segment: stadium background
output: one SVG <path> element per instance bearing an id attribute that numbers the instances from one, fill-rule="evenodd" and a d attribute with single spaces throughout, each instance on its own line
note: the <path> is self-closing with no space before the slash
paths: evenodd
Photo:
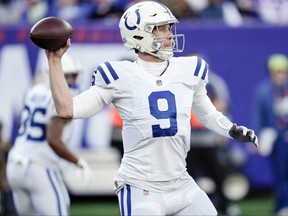
<path id="1" fill-rule="evenodd" d="M 288 46 L 285 46 L 288 34 L 287 27 L 276 26 L 260 23 L 246 24 L 240 27 L 230 27 L 220 23 L 209 23 L 185 21 L 178 26 L 178 32 L 184 33 L 186 37 L 185 56 L 194 53 L 201 53 L 210 64 L 212 69 L 226 80 L 232 97 L 231 112 L 234 121 L 239 124 L 250 125 L 251 121 L 252 97 L 254 89 L 257 83 L 267 76 L 266 65 L 266 60 L 271 53 L 278 52 L 288 54 Z M 4 138 L 14 141 L 17 126 L 25 92 L 33 84 L 33 79 L 39 68 L 44 52 L 33 45 L 29 38 L 30 25 L 0 27 L 0 96 L 1 100 L 0 113 L 0 119 L 4 124 Z M 83 89 L 88 87 L 90 83 L 90 76 L 97 64 L 104 61 L 136 58 L 133 52 L 127 52 L 122 45 L 118 28 L 116 23 L 93 22 L 79 25 L 73 25 L 74 29 L 71 51 L 79 58 L 83 65 L 83 71 L 81 84 Z M 236 148 L 242 160 L 239 170 L 248 178 L 251 190 L 272 188 L 273 179 L 267 158 L 255 153 L 253 146 L 246 144 L 240 144 L 231 142 L 231 146 Z M 78 138 L 74 140 L 76 146 L 81 149 L 88 150 L 100 148 L 111 143 L 105 143 L 111 134 L 111 130 L 103 134 L 101 130 L 101 125 L 93 123 L 93 119 L 87 119 L 79 131 Z M 90 126 L 94 130 L 89 130 Z"/>

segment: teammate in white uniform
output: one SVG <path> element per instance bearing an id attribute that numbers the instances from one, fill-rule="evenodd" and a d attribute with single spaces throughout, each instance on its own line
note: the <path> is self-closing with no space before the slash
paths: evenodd
<path id="1" fill-rule="evenodd" d="M 216 215 L 217 211 L 207 196 L 187 173 L 185 159 L 190 148 L 190 118 L 191 108 L 196 114 L 198 119 L 208 128 L 224 136 L 243 141 L 253 142 L 258 146 L 258 140 L 253 131 L 242 126 L 235 125 L 214 107 L 206 94 L 205 86 L 208 81 L 208 65 L 203 59 L 196 57 L 172 57 L 174 52 L 183 50 L 179 42 L 184 40 L 184 36 L 177 34 L 174 30 L 177 20 L 166 6 L 152 1 L 138 3 L 132 6 L 123 14 L 119 24 L 121 35 L 125 46 L 136 51 L 138 58 L 136 62 L 123 61 L 119 62 L 106 62 L 99 65 L 93 76 L 92 86 L 86 91 L 76 97 L 72 98 L 61 70 L 61 57 L 71 44 L 69 38 L 65 47 L 55 51 L 46 51 L 48 60 L 52 94 L 55 102 L 57 113 L 64 118 L 85 118 L 96 114 L 111 103 L 115 105 L 123 121 L 123 132 L 124 154 L 121 165 L 115 180 L 115 190 L 118 196 L 121 215 Z"/>
<path id="2" fill-rule="evenodd" d="M 87 169 L 87 164 L 83 159 L 79 159 L 72 153 L 68 149 L 65 145 L 65 141 L 63 137 L 66 131 L 70 121 L 61 118 L 57 116 L 51 94 L 49 82 L 42 82 L 34 85 L 25 98 L 25 106 L 21 118 L 21 123 L 15 143 L 8 156 L 7 175 L 8 181 L 13 193 L 13 197 L 18 215 L 69 215 L 70 199 L 60 173 L 59 166 L 60 161 L 64 159 L 76 165 L 81 169 Z M 80 68 L 79 65 L 72 56 L 65 54 L 62 59 L 63 63 L 63 68 L 67 81 L 71 87 L 74 91 L 75 82 Z M 46 65 L 46 80 L 48 77 L 48 68 Z"/>

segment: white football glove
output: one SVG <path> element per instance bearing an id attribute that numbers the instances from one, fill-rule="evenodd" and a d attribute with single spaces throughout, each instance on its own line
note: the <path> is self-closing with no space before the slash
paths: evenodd
<path id="1" fill-rule="evenodd" d="M 78 177 L 86 183 L 89 183 L 91 179 L 92 175 L 92 171 L 91 171 L 90 167 L 85 159 L 81 158 L 79 158 L 77 164 L 78 170 L 77 168 L 76 174 Z"/>
<path id="2" fill-rule="evenodd" d="M 244 126 L 238 126 L 234 123 L 230 130 L 229 131 L 229 135 L 234 139 L 240 142 L 252 142 L 257 147 L 259 147 L 258 141 L 258 137 L 257 137 L 252 129 L 249 129 Z"/>

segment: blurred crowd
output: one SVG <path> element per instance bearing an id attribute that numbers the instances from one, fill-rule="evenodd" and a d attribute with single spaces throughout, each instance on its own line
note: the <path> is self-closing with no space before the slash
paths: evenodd
<path id="1" fill-rule="evenodd" d="M 92 21 L 99 19 L 106 19 L 114 21 L 118 21 L 123 12 L 132 4 L 142 0 L 0 0 L 0 25 L 7 25 L 32 24 L 44 17 L 51 16 L 56 16 L 73 23 Z M 284 0 L 200 0 L 157 0 L 168 6 L 176 17 L 180 19 L 209 20 L 220 21 L 233 26 L 237 26 L 248 22 L 261 22 L 276 25 L 288 25 L 288 1 Z"/>

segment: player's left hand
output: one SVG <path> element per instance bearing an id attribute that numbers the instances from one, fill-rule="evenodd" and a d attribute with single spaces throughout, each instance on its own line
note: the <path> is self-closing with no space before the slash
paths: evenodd
<path id="1" fill-rule="evenodd" d="M 236 126 L 238 125 L 234 123 L 230 130 L 229 131 L 229 135 L 234 139 L 240 142 L 250 142 L 254 143 L 256 147 L 259 147 L 258 141 L 258 137 L 257 137 L 252 129 L 249 129 L 244 126 Z"/>
<path id="2" fill-rule="evenodd" d="M 84 181 L 89 182 L 92 176 L 92 172 L 90 167 L 85 159 L 81 158 L 79 158 L 77 164 L 78 169 L 78 173 L 77 173 Z"/>

